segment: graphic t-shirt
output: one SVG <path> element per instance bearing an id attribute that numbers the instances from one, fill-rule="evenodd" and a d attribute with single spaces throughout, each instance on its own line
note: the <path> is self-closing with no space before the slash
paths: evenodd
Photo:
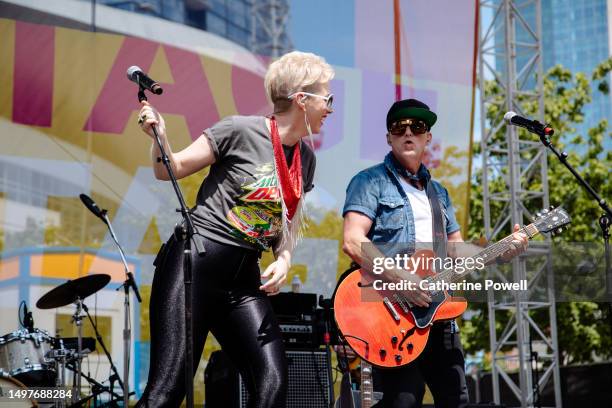
<path id="1" fill-rule="evenodd" d="M 209 174 L 204 180 L 198 193 L 196 205 L 193 211 L 193 218 L 197 228 L 207 237 L 221 243 L 263 250 L 269 248 L 274 240 L 278 238 L 282 228 L 281 214 L 282 210 L 280 192 L 275 171 L 273 151 L 270 135 L 264 116 L 231 116 L 222 120 L 212 127 L 204 131 L 203 135 L 209 139 L 217 161 L 211 166 Z M 315 157 L 311 148 L 301 140 L 300 146 L 304 192 L 312 191 L 315 166 Z M 283 146 L 288 165 L 290 166 L 295 146 Z"/>

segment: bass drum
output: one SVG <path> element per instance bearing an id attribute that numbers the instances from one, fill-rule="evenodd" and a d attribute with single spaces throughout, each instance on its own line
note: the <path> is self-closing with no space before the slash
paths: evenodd
<path id="1" fill-rule="evenodd" d="M 28 389 L 24 384 L 13 378 L 9 377 L 0 377 L 0 389 L 2 392 L 0 395 L 0 406 L 3 408 L 32 408 L 30 407 L 38 408 L 39 406 L 36 400 L 32 399 L 10 399 L 11 392 L 22 391 L 27 391 Z"/>

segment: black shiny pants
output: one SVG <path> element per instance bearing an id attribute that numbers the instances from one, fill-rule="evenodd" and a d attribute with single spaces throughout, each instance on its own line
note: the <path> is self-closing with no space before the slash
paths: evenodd
<path id="1" fill-rule="evenodd" d="M 220 244 L 210 240 L 204 240 L 206 254 L 198 255 L 193 250 L 193 331 L 194 373 L 200 359 L 208 332 L 212 333 L 239 370 L 251 396 L 248 407 L 285 407 L 287 387 L 287 365 L 284 347 L 279 327 L 267 296 L 257 288 L 261 285 L 258 252 L 233 246 Z M 160 253 L 153 281 L 150 306 L 151 352 L 148 384 L 136 407 L 179 407 L 185 395 L 184 367 L 185 363 L 183 263 L 183 243 L 171 238 Z"/>

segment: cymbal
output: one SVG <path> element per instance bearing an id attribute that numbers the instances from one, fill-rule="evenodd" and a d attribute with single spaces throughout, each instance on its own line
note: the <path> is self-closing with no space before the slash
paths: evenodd
<path id="1" fill-rule="evenodd" d="M 37 301 L 36 306 L 40 309 L 50 309 L 64 306 L 75 302 L 79 298 L 82 300 L 98 291 L 108 284 L 111 278 L 109 274 L 94 274 L 71 280 L 58 286 L 48 292 Z"/>

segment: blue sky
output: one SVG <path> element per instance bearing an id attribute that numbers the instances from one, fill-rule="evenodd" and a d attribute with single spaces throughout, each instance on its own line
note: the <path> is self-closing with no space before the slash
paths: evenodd
<path id="1" fill-rule="evenodd" d="M 354 66 L 354 0 L 289 0 L 290 14 L 289 31 L 296 50 L 311 52 L 321 55 L 334 66 Z"/>

